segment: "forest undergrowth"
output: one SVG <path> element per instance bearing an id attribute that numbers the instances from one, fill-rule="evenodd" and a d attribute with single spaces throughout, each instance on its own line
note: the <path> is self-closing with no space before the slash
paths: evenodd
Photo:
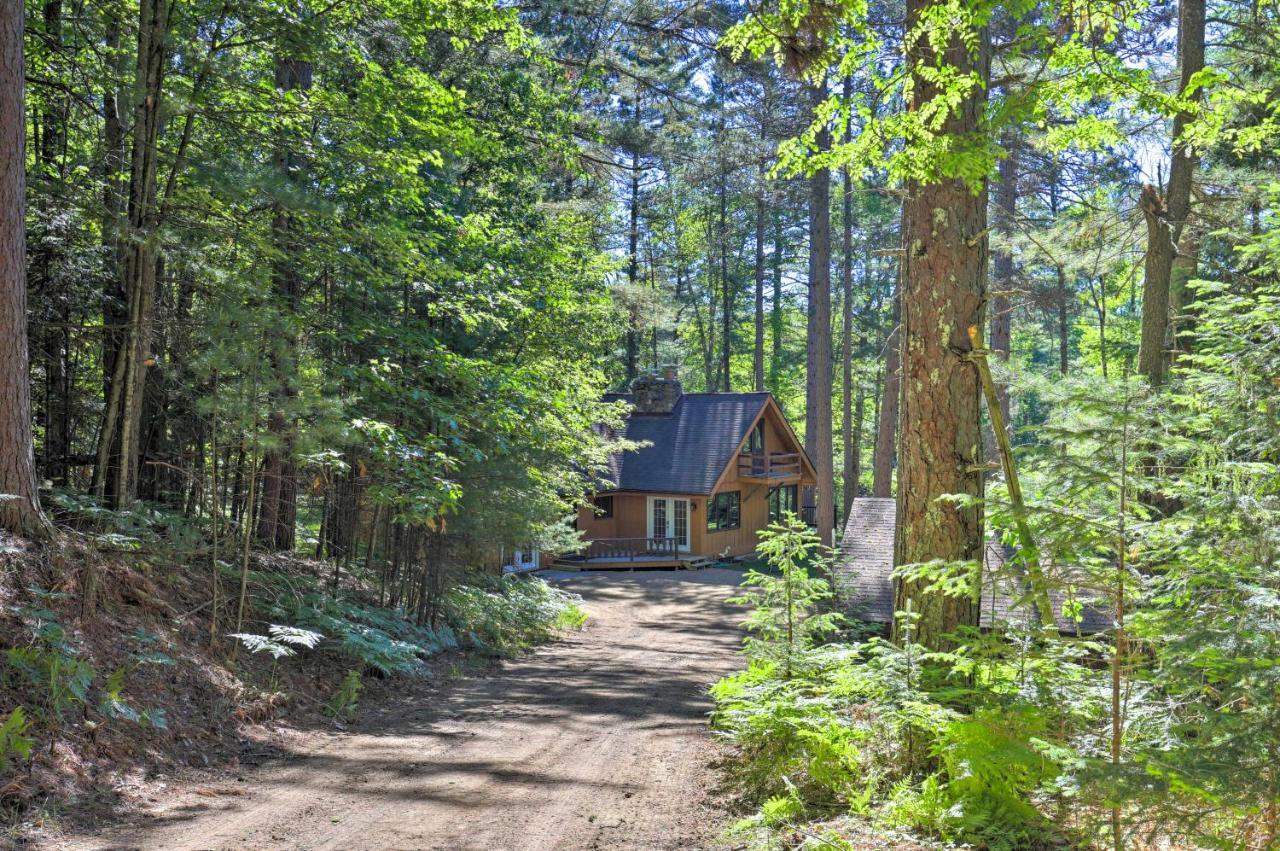
<path id="1" fill-rule="evenodd" d="M 341 572 L 335 590 L 332 564 L 286 554 L 252 554 L 247 564 L 219 560 L 216 587 L 205 533 L 198 521 L 145 504 L 127 512 L 104 511 L 77 497 L 56 513 L 62 527 L 54 542 L 37 548 L 17 538 L 0 537 L 0 702 L 0 834 L 16 841 L 117 816 L 151 793 L 157 782 L 205 770 L 233 769 L 282 754 L 303 731 L 341 729 L 358 718 L 361 704 L 372 704 L 415 683 L 427 691 L 472 667 L 513 655 L 586 622 L 575 597 L 532 577 L 469 571 L 443 592 L 426 623 L 379 602 L 378 588 L 355 567 Z M 246 607 L 238 629 L 236 591 L 244 578 Z M 220 599 L 216 623 L 210 618 L 211 604 Z"/>

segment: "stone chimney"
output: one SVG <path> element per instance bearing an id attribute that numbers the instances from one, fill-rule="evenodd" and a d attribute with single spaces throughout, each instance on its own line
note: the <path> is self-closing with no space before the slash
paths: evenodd
<path id="1" fill-rule="evenodd" d="M 675 366 L 663 367 L 663 377 L 651 374 L 640 375 L 631 384 L 634 412 L 638 414 L 670 414 L 682 395 L 682 386 L 676 375 Z"/>

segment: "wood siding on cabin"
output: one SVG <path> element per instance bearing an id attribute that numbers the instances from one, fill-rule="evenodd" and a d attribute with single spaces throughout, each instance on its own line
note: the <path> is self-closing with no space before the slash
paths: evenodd
<path id="1" fill-rule="evenodd" d="M 714 557 L 741 557 L 754 552 L 758 543 L 758 533 L 768 526 L 768 495 L 771 485 L 766 481 L 739 478 L 736 456 L 729 465 L 714 493 L 738 491 L 741 497 L 740 526 L 735 529 L 713 531 L 707 529 L 707 497 L 683 494 L 613 493 L 613 516 L 609 518 L 596 517 L 591 507 L 579 509 L 577 526 L 587 540 L 610 538 L 640 538 L 648 535 L 648 499 L 653 496 L 690 500 L 690 541 L 689 556 Z M 765 452 L 800 452 L 802 448 L 791 436 L 790 431 L 770 405 L 764 412 Z M 806 469 L 799 483 L 812 485 L 815 481 Z"/>

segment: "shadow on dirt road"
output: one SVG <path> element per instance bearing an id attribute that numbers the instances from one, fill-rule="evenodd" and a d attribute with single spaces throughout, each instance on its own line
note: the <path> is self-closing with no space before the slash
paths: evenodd
<path id="1" fill-rule="evenodd" d="M 703 849 L 725 820 L 715 800 L 714 748 L 706 726 L 708 684 L 737 667 L 742 613 L 724 602 L 741 578 L 740 571 L 711 569 L 697 572 L 588 573 L 554 578 L 557 583 L 583 596 L 590 618 L 587 628 L 496 669 L 433 692 L 416 687 L 370 711 L 353 730 L 226 783 L 174 795 L 131 824 L 97 837 L 81 836 L 52 847 L 110 849 L 438 849 L 442 851 L 539 851 L 546 849 Z"/>

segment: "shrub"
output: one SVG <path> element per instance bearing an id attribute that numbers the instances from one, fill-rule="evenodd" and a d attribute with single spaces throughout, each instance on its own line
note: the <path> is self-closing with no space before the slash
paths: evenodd
<path id="1" fill-rule="evenodd" d="M 444 605 L 444 621 L 472 645 L 500 657 L 511 656 L 535 644 L 551 639 L 559 629 L 582 627 L 587 617 L 578 605 L 580 599 L 535 577 L 506 576 L 481 585 L 456 586 L 447 593 Z"/>
<path id="2" fill-rule="evenodd" d="M 30 758 L 34 741 L 27 735 L 30 725 L 22 706 L 17 706 L 8 715 L 0 726 L 0 777 L 7 772 L 12 758 L 17 756 L 25 760 Z"/>
<path id="3" fill-rule="evenodd" d="M 324 709 L 325 714 L 336 719 L 350 722 L 354 719 L 358 704 L 359 696 L 363 686 L 359 671 L 349 670 L 331 699 L 325 704 Z"/>

